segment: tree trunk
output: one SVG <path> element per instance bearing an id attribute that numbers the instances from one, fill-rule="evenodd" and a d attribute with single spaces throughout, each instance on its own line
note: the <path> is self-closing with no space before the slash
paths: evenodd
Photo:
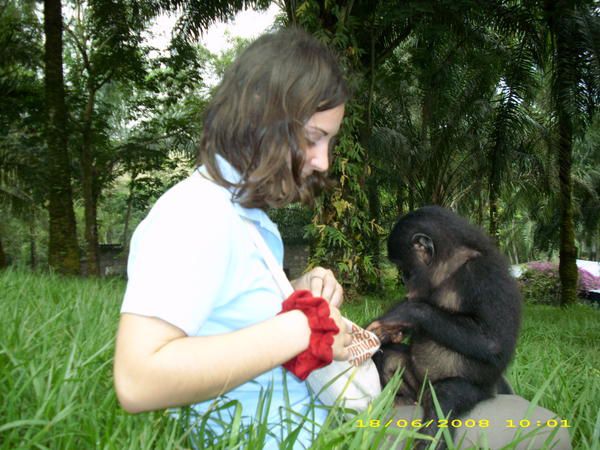
<path id="1" fill-rule="evenodd" d="M 422 98 L 421 109 L 421 113 L 420 136 L 419 141 L 424 153 L 432 154 L 432 139 L 430 127 L 432 118 L 432 108 L 430 96 L 426 95 Z M 419 200 L 425 204 L 433 204 L 438 205 L 440 204 L 437 196 L 440 179 L 439 174 L 437 158 L 433 157 L 429 162 L 431 169 L 426 174 L 426 178 L 424 184 L 423 197 Z M 409 190 L 411 190 L 411 194 L 409 198 L 410 211 L 414 210 L 414 194 L 409 185 Z"/>
<path id="2" fill-rule="evenodd" d="M 79 274 L 80 268 L 79 251 L 76 232 L 76 225 L 73 207 L 70 165 L 67 144 L 67 130 L 66 109 L 64 95 L 62 45 L 62 17 L 60 0 L 44 0 L 45 62 L 45 88 L 47 121 L 46 126 L 46 137 L 48 152 L 48 160 L 47 185 L 48 189 L 49 233 L 48 261 L 51 268 L 63 274 Z"/>
<path id="3" fill-rule="evenodd" d="M 481 227 L 483 227 L 484 215 L 484 207 L 483 202 L 484 204 L 482 187 L 478 182 L 477 192 L 478 190 L 478 197 L 477 218 L 477 224 Z"/>
<path id="4" fill-rule="evenodd" d="M 572 163 L 572 130 L 569 116 L 563 113 L 559 117 L 559 169 L 561 222 L 560 239 L 560 254 L 559 273 L 561 281 L 561 305 L 574 304 L 577 300 L 577 284 L 578 274 L 576 262 L 577 250 L 575 243 L 574 222 L 573 214 L 571 169 Z"/>
<path id="5" fill-rule="evenodd" d="M 8 263 L 5 252 L 4 251 L 1 239 L 0 240 L 0 270 L 5 268 L 8 267 Z"/>
<path id="6" fill-rule="evenodd" d="M 124 225 L 123 235 L 122 240 L 123 244 L 124 254 L 128 254 L 129 250 L 130 241 L 129 234 L 129 227 L 133 205 L 134 194 L 135 184 L 137 176 L 137 172 L 133 170 L 129 184 L 129 192 L 127 200 L 127 207 Z"/>
<path id="7" fill-rule="evenodd" d="M 498 210 L 498 200 L 499 196 L 498 191 L 497 174 L 494 173 L 499 169 L 496 168 L 494 163 L 492 162 L 491 166 L 490 172 L 489 189 L 489 234 L 497 245 L 499 244 L 499 233 L 497 220 Z M 494 157 L 492 155 L 492 160 L 493 161 Z"/>
<path id="8" fill-rule="evenodd" d="M 499 245 L 498 212 L 498 200 L 500 196 L 500 159 L 504 152 L 505 147 L 502 143 L 503 135 L 505 131 L 502 120 L 497 119 L 494 128 L 495 142 L 490 151 L 489 156 L 489 171 L 488 178 L 489 200 L 489 234 L 492 238 L 497 246 Z M 505 106 L 501 104 L 501 112 Z"/>
<path id="9" fill-rule="evenodd" d="M 396 200 L 397 214 L 398 218 L 404 215 L 405 201 L 404 185 L 402 182 L 398 182 L 396 186 Z"/>
<path id="10" fill-rule="evenodd" d="M 555 49 L 554 56 L 553 86 L 554 106 L 556 110 L 558 121 L 558 154 L 560 197 L 560 228 L 559 275 L 561 282 L 561 297 L 560 302 L 563 307 L 577 302 L 577 282 L 578 274 L 576 262 L 577 254 L 575 239 L 572 196 L 572 179 L 571 174 L 572 162 L 573 130 L 572 115 L 576 113 L 576 109 L 573 91 L 577 88 L 577 80 L 572 71 L 574 66 L 571 62 L 573 57 L 579 57 L 578 51 L 570 47 L 572 38 L 570 31 L 574 25 L 567 22 L 573 18 L 573 6 L 567 2 L 557 1 L 546 2 L 546 9 L 550 31 L 554 40 Z"/>
<path id="11" fill-rule="evenodd" d="M 85 219 L 85 228 L 87 271 L 88 276 L 100 276 L 97 222 L 97 196 L 95 192 L 94 185 L 96 177 L 92 151 L 92 123 L 96 92 L 94 88 L 88 85 L 88 98 L 86 108 L 84 112 L 82 137 L 81 156 L 81 165 L 82 189 L 84 201 Z"/>
<path id="12" fill-rule="evenodd" d="M 31 216 L 29 220 L 29 225 L 30 257 L 29 265 L 32 270 L 36 269 L 37 264 L 36 249 L 36 242 L 35 227 L 36 217 L 35 210 L 32 206 L 32 212 Z"/>
<path id="13" fill-rule="evenodd" d="M 511 239 L 512 246 L 513 250 L 514 257 L 512 263 L 513 264 L 520 264 L 519 251 L 516 244 L 516 239 Z M 514 219 L 512 222 L 514 228 Z"/>
<path id="14" fill-rule="evenodd" d="M 296 13 L 296 9 L 297 5 L 295 0 L 285 0 L 284 4 L 288 22 L 289 25 L 293 25 L 293 26 L 297 25 Z"/>

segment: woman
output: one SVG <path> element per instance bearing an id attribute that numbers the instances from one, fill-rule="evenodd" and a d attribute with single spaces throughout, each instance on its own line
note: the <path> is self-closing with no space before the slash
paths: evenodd
<path id="1" fill-rule="evenodd" d="M 329 166 L 329 148 L 341 125 L 348 92 L 338 65 L 330 51 L 308 34 L 293 29 L 263 36 L 250 45 L 228 69 L 207 110 L 199 155 L 200 166 L 191 176 L 165 193 L 133 234 L 128 265 L 128 281 L 117 338 L 114 373 L 116 391 L 121 405 L 131 413 L 192 404 L 199 415 L 231 399 L 241 402 L 246 423 L 256 414 L 261 391 L 272 389 L 269 423 L 282 423 L 286 407 L 302 413 L 308 410 L 310 399 L 306 384 L 290 374 L 284 378 L 281 365 L 307 350 L 311 333 L 306 314 L 298 309 L 282 313 L 282 299 L 278 287 L 248 235 L 246 220 L 256 227 L 281 265 L 284 249 L 278 230 L 265 213 L 267 207 L 278 207 L 300 200 L 308 204 L 326 184 L 324 175 Z M 295 289 L 306 289 L 329 302 L 329 317 L 340 331 L 333 336 L 332 358 L 346 360 L 350 336 L 342 325 L 339 309 L 344 291 L 330 271 L 318 267 L 292 283 Z M 298 444 L 310 445 L 312 431 L 305 428 L 299 435 Z M 323 423 L 326 414 L 323 409 L 315 409 L 315 423 Z M 284 439 L 287 426 L 272 430 L 276 438 Z M 211 423 L 214 432 L 220 432 L 219 424 Z M 276 442 L 271 438 L 267 443 L 276 449 Z"/>

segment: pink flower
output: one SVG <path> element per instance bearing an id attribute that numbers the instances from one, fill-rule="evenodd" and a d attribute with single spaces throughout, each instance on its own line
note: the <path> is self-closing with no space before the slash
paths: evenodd
<path id="1" fill-rule="evenodd" d="M 600 277 L 595 276 L 586 270 L 584 269 L 579 269 L 578 287 L 580 291 L 586 293 L 591 290 L 595 290 L 600 289 Z"/>
<path id="2" fill-rule="evenodd" d="M 600 289 L 600 277 L 595 276 L 586 270 L 578 267 L 578 288 L 579 292 L 584 294 L 592 290 Z M 558 277 L 558 264 L 547 261 L 534 261 L 527 264 L 528 269 L 539 272 L 543 272 L 550 276 Z"/>

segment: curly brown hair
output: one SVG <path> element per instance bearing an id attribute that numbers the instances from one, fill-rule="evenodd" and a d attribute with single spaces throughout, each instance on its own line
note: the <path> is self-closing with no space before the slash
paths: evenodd
<path id="1" fill-rule="evenodd" d="M 285 29 L 275 33 L 263 35 L 247 47 L 227 70 L 205 113 L 203 135 L 199 145 L 198 165 L 204 165 L 216 184 L 229 188 L 235 188 L 234 200 L 249 208 L 279 207 L 298 200 L 308 204 L 328 184 L 325 175 L 317 172 L 303 178 L 301 174 L 305 159 L 304 149 L 308 144 L 304 129 L 306 123 L 314 113 L 327 110 L 345 103 L 349 95 L 340 67 L 334 55 L 327 47 L 305 32 L 298 29 Z M 240 173 L 241 181 L 233 185 L 222 176 L 216 160 L 216 154 L 220 154 Z"/>

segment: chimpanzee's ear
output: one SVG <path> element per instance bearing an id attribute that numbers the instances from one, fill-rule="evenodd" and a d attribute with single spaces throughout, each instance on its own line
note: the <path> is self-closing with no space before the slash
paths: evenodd
<path id="1" fill-rule="evenodd" d="M 435 256 L 435 247 L 433 241 L 430 237 L 425 234 L 421 233 L 415 233 L 412 237 L 411 242 L 416 253 L 418 259 L 426 265 L 430 265 L 433 260 Z"/>

